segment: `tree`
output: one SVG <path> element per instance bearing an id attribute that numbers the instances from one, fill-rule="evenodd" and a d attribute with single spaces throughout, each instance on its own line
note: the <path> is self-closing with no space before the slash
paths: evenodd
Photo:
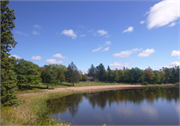
<path id="1" fill-rule="evenodd" d="M 154 76 L 153 79 L 154 83 L 156 83 L 160 84 L 161 82 L 161 76 L 160 72 L 155 70 L 154 72 Z"/>
<path id="2" fill-rule="evenodd" d="M 95 68 L 92 63 L 90 70 L 89 68 L 88 72 L 88 76 L 95 76 Z"/>
<path id="3" fill-rule="evenodd" d="M 65 77 L 65 73 L 67 70 L 66 66 L 62 65 L 60 65 L 56 64 L 55 66 L 55 70 L 57 74 L 56 77 L 59 82 L 60 80 L 60 84 L 61 83 L 66 80 Z"/>
<path id="4" fill-rule="evenodd" d="M 134 77 L 134 82 L 138 83 L 136 82 L 142 82 L 142 79 L 143 71 L 136 67 L 134 70 L 135 70 Z"/>
<path id="5" fill-rule="evenodd" d="M 23 87 L 30 87 L 30 85 L 35 85 L 39 84 L 42 80 L 40 74 L 40 67 L 36 64 L 33 63 L 29 61 L 23 60 L 25 59 L 21 59 L 19 60 L 15 60 L 14 63 L 14 71 L 16 72 L 17 76 L 18 83 L 17 84 L 19 89 L 21 89 Z"/>
<path id="6" fill-rule="evenodd" d="M 165 77 L 165 72 L 162 70 L 160 70 L 161 79 L 161 83 L 164 83 L 166 78 Z"/>
<path id="7" fill-rule="evenodd" d="M 118 76 L 119 80 L 117 81 L 123 82 L 124 80 L 124 71 L 122 70 L 118 70 Z"/>
<path id="8" fill-rule="evenodd" d="M 107 70 L 107 71 L 111 71 L 110 66 L 109 68 L 109 64 Z"/>
<path id="9" fill-rule="evenodd" d="M 83 78 L 83 72 L 81 71 L 79 71 L 80 79 L 81 82 Z"/>
<path id="10" fill-rule="evenodd" d="M 54 64 L 49 64 L 51 65 L 44 65 L 44 68 L 41 68 L 41 76 L 44 83 L 47 83 L 47 87 L 45 88 L 48 88 L 50 84 L 51 85 L 55 85 L 57 82 L 57 75 L 56 71 L 55 66 Z"/>
<path id="11" fill-rule="evenodd" d="M 146 68 L 144 71 L 144 77 L 145 81 L 147 81 L 149 83 L 153 80 L 154 74 L 152 69 L 150 68 Z"/>
<path id="12" fill-rule="evenodd" d="M 15 29 L 15 25 L 14 21 L 16 18 L 14 14 L 14 10 L 10 10 L 8 6 L 6 5 L 10 2 L 8 1 L 1 1 L 1 36 L 0 34 L 1 40 L 1 103 L 5 105 L 6 106 L 15 105 L 13 104 L 18 104 L 18 102 L 15 90 L 17 81 L 15 73 L 12 69 L 11 59 L 9 58 L 10 54 L 9 53 L 12 47 L 14 48 L 17 43 L 14 39 L 13 35 L 11 31 L 14 27 Z"/>
<path id="13" fill-rule="evenodd" d="M 70 62 L 72 63 L 68 65 L 67 71 L 66 75 L 67 73 L 67 79 L 66 77 L 67 82 L 72 83 L 74 87 L 74 83 L 78 83 L 80 78 L 80 76 L 77 68 L 73 62 Z"/>
<path id="14" fill-rule="evenodd" d="M 82 77 L 82 81 L 86 81 L 87 78 L 88 80 L 88 75 L 86 74 L 85 73 Z"/>
<path id="15" fill-rule="evenodd" d="M 101 81 L 105 81 L 106 79 L 106 72 L 103 64 L 101 62 L 98 68 L 99 74 L 99 80 Z"/>
<path id="16" fill-rule="evenodd" d="M 129 82 L 130 78 L 129 80 L 129 69 L 125 69 L 124 72 L 124 77 L 123 81 L 128 82 Z"/>
<path id="17" fill-rule="evenodd" d="M 117 81 L 115 82 L 119 81 L 118 70 L 116 69 L 113 74 L 113 81 Z"/>

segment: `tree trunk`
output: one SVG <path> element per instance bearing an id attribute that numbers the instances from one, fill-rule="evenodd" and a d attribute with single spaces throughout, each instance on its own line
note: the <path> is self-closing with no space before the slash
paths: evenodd
<path id="1" fill-rule="evenodd" d="M 46 88 L 48 89 L 49 84 L 48 83 Z"/>
<path id="2" fill-rule="evenodd" d="M 73 85 L 74 87 L 74 82 Z"/>

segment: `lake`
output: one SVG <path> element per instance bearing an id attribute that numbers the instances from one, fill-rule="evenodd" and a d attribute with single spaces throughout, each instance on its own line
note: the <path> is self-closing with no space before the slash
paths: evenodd
<path id="1" fill-rule="evenodd" d="M 108 91 L 96 92 L 83 93 L 79 94 L 75 94 L 59 98 L 52 99 L 47 101 L 48 110 L 51 115 L 51 118 L 58 120 L 58 119 L 65 120 L 65 122 L 71 122 L 71 124 L 84 125 L 101 125 L 106 123 L 106 125 L 179 125 L 179 113 L 180 109 L 179 98 L 179 88 L 171 87 L 158 87 L 154 88 L 141 88 L 125 89 Z"/>

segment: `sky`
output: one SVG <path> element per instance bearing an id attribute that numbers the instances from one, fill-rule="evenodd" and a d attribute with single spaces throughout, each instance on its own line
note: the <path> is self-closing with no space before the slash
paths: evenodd
<path id="1" fill-rule="evenodd" d="M 14 9 L 16 20 L 14 21 L 16 27 L 12 30 L 15 40 L 19 43 L 11 50 L 10 54 L 18 59 L 24 59 L 39 65 L 41 67 L 50 64 L 61 64 L 67 66 L 72 62 L 77 66 L 78 70 L 85 72 L 90 68 L 92 63 L 95 67 L 102 63 L 107 70 L 108 64 L 111 69 L 121 69 L 124 67 L 131 69 L 137 67 L 144 70 L 149 67 L 155 70 L 161 69 L 163 67 L 167 67 L 169 68 L 180 64 L 180 49 L 179 51 L 180 33 L 180 0 L 168 0 L 138 1 L 131 1 L 126 1 L 11 1 L 8 5 L 10 9 Z"/>

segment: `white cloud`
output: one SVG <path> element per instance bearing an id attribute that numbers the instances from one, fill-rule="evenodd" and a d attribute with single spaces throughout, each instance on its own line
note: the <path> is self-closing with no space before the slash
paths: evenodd
<path id="1" fill-rule="evenodd" d="M 108 51 L 109 49 L 109 47 L 108 47 L 103 50 L 104 51 Z"/>
<path id="2" fill-rule="evenodd" d="M 167 26 L 172 27 L 176 25 L 176 24 L 177 23 L 173 22 L 169 25 Z"/>
<path id="3" fill-rule="evenodd" d="M 18 31 L 17 31 L 14 33 L 21 35 L 28 36 L 30 34 L 26 34 L 22 32 Z"/>
<path id="4" fill-rule="evenodd" d="M 75 39 L 77 36 L 73 31 L 72 29 L 68 30 L 63 30 L 61 34 L 65 34 L 64 35 L 72 37 L 72 39 Z"/>
<path id="5" fill-rule="evenodd" d="M 147 15 L 148 14 L 150 13 L 148 12 L 146 12 L 143 16 Z"/>
<path id="6" fill-rule="evenodd" d="M 91 51 L 94 52 L 96 52 L 101 50 L 103 48 L 101 47 L 98 48 Z"/>
<path id="7" fill-rule="evenodd" d="M 180 0 L 164 0 L 156 4 L 150 8 L 149 14 L 147 18 L 147 25 L 148 29 L 150 29 L 154 27 L 158 28 L 159 27 L 167 25 L 172 22 L 173 22 L 179 18 L 180 17 L 179 10 L 179 6 L 178 8 Z"/>
<path id="8" fill-rule="evenodd" d="M 63 59 L 68 59 L 68 57 L 65 57 L 60 54 L 56 54 L 52 56 L 55 57 Z"/>
<path id="9" fill-rule="evenodd" d="M 141 49 L 136 48 L 131 50 L 121 51 L 120 53 L 116 53 L 112 55 L 115 57 L 118 57 L 125 58 L 129 57 L 132 53 L 134 53 L 138 51 L 139 51 L 143 50 Z"/>
<path id="10" fill-rule="evenodd" d="M 107 42 L 104 44 L 109 45 L 112 43 L 110 41 L 105 41 Z"/>
<path id="11" fill-rule="evenodd" d="M 99 35 L 104 35 L 108 34 L 108 32 L 104 30 L 98 30 L 97 33 L 101 34 Z"/>
<path id="12" fill-rule="evenodd" d="M 123 61 L 118 61 L 116 62 L 116 61 L 109 65 L 111 67 L 130 67 L 131 65 L 130 64 L 134 62 L 128 62 L 123 64 Z"/>
<path id="13" fill-rule="evenodd" d="M 132 32 L 133 31 L 133 27 L 128 27 L 128 29 L 124 30 L 123 33 L 128 32 Z"/>
<path id="14" fill-rule="evenodd" d="M 143 24 L 146 22 L 144 21 L 139 22 L 142 24 Z"/>
<path id="15" fill-rule="evenodd" d="M 17 59 L 21 59 L 21 57 L 17 55 L 11 55 L 8 57 L 15 57 Z"/>
<path id="16" fill-rule="evenodd" d="M 41 60 L 43 58 L 40 56 L 32 56 L 31 60 Z"/>
<path id="17" fill-rule="evenodd" d="M 151 54 L 155 52 L 155 50 L 153 49 L 146 49 L 146 50 L 142 52 L 139 54 L 138 53 L 138 57 L 147 57 L 151 55 Z"/>
<path id="18" fill-rule="evenodd" d="M 84 34 L 80 35 L 80 37 L 85 37 L 86 35 L 87 34 Z"/>
<path id="19" fill-rule="evenodd" d="M 180 64 L 180 62 L 176 61 L 177 62 L 173 62 L 169 65 L 163 67 L 167 68 L 172 68 L 176 66 L 179 66 Z"/>
<path id="20" fill-rule="evenodd" d="M 180 56 L 180 51 L 176 50 L 174 50 L 171 52 L 171 56 Z"/>
<path id="21" fill-rule="evenodd" d="M 65 63 L 62 61 L 58 61 L 55 59 L 47 59 L 45 62 L 48 64 L 56 64 Z"/>
<path id="22" fill-rule="evenodd" d="M 169 65 L 165 66 L 162 67 L 167 68 L 172 68 L 176 66 L 180 66 L 180 62 L 176 61 L 177 62 L 173 62 Z M 159 70 L 163 68 L 161 67 L 157 67 L 159 68 L 155 68 L 154 70 Z"/>
<path id="23" fill-rule="evenodd" d="M 39 29 L 41 29 L 41 26 L 36 24 L 32 27 Z"/>
<path id="24" fill-rule="evenodd" d="M 176 61 L 177 62 L 172 62 L 171 65 L 173 66 L 177 65 L 175 66 L 179 66 L 180 64 L 180 62 Z"/>
<path id="25" fill-rule="evenodd" d="M 39 32 L 34 30 L 32 33 L 32 34 L 37 35 L 39 35 Z"/>

